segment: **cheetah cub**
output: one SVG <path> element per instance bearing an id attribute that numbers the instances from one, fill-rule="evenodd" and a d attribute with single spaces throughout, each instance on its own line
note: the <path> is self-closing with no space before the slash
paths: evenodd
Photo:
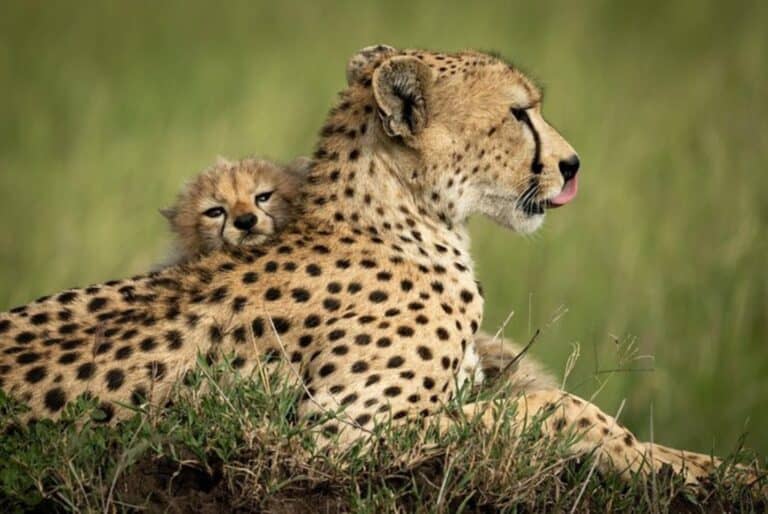
<path id="1" fill-rule="evenodd" d="M 161 214 L 167 219 L 175 239 L 172 254 L 163 264 L 170 265 L 183 263 L 221 248 L 226 245 L 259 245 L 288 223 L 293 215 L 295 202 L 305 175 L 309 168 L 309 159 L 299 158 L 287 166 L 281 166 L 269 161 L 252 158 L 232 162 L 220 157 L 215 165 L 199 174 L 184 186 L 172 207 L 161 210 Z"/>

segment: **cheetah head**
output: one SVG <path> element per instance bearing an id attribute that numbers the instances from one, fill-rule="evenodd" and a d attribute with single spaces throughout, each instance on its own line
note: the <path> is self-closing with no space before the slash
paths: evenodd
<path id="1" fill-rule="evenodd" d="M 307 164 L 305 160 L 298 160 L 287 167 L 281 167 L 271 162 L 252 158 L 231 162 L 221 158 L 217 164 L 194 178 L 180 193 L 174 206 L 160 211 L 168 220 L 172 231 L 176 237 L 178 250 L 189 257 L 210 252 L 227 245 L 259 244 L 285 225 L 289 221 Z"/>
<path id="2" fill-rule="evenodd" d="M 518 232 L 530 234 L 541 226 L 547 210 L 568 203 L 576 196 L 579 159 L 573 148 L 542 116 L 542 93 L 522 72 L 498 57 L 476 52 L 445 54 L 414 50 L 401 51 L 381 45 L 362 50 L 350 60 L 347 70 L 348 82 L 372 89 L 380 123 L 376 135 L 381 144 L 404 149 L 417 156 L 417 170 L 401 170 L 401 180 L 427 203 L 431 203 L 442 218 L 463 222 L 470 214 L 481 213 Z"/>

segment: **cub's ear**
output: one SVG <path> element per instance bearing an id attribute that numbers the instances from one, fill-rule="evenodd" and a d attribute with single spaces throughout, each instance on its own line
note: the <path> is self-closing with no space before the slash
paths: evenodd
<path id="1" fill-rule="evenodd" d="M 312 162 L 311 158 L 306 157 L 302 156 L 298 157 L 286 165 L 286 171 L 291 174 L 303 178 L 305 178 L 311 168 Z"/>
<path id="2" fill-rule="evenodd" d="M 382 64 L 374 71 L 372 85 L 384 131 L 391 137 L 399 136 L 404 137 L 414 136 L 424 129 L 428 121 L 428 108 L 426 100 L 427 92 L 433 81 L 432 72 L 429 67 L 417 58 L 409 56 L 397 56 L 389 59 Z"/>
<path id="3" fill-rule="evenodd" d="M 360 82 L 365 79 L 366 71 L 370 71 L 370 67 L 379 62 L 386 57 L 398 52 L 395 48 L 388 45 L 381 44 L 379 45 L 369 46 L 362 49 L 352 56 L 348 62 L 346 72 L 347 84 L 351 85 L 356 82 Z"/>
<path id="4" fill-rule="evenodd" d="M 174 220 L 178 213 L 176 209 L 174 208 L 164 208 L 159 210 L 160 214 L 169 221 L 171 222 Z"/>

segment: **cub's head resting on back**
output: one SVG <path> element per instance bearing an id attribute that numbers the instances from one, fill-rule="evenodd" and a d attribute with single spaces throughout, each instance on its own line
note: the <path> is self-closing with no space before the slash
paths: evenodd
<path id="1" fill-rule="evenodd" d="M 160 211 L 168 221 L 175 237 L 173 254 L 168 264 L 184 262 L 221 248 L 226 245 L 261 244 L 284 226 L 293 217 L 294 204 L 310 160 L 301 158 L 284 167 L 269 161 L 253 158 L 233 162 L 220 157 L 217 163 L 189 181 L 178 195 L 174 206 Z"/>

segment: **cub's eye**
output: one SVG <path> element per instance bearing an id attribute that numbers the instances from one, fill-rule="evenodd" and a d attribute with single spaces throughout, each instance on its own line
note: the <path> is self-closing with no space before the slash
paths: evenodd
<path id="1" fill-rule="evenodd" d="M 204 215 L 211 218 L 216 218 L 221 216 L 225 214 L 224 208 L 220 207 L 213 207 L 204 211 L 203 214 Z"/>
<path id="2" fill-rule="evenodd" d="M 523 121 L 527 116 L 525 109 L 521 108 L 511 108 L 511 112 L 515 118 L 519 121 Z"/>
<path id="3" fill-rule="evenodd" d="M 256 204 L 268 201 L 272 195 L 274 191 L 270 191 L 268 192 L 260 193 L 255 196 L 255 200 Z"/>

